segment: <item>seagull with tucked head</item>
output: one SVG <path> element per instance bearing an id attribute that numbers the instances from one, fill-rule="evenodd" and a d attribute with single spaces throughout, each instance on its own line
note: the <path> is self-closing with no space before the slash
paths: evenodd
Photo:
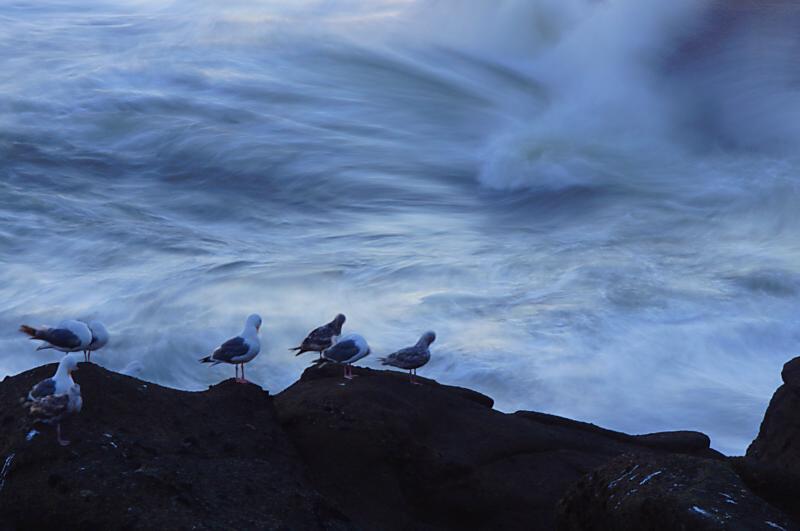
<path id="1" fill-rule="evenodd" d="M 345 314 L 338 314 L 332 321 L 311 331 L 298 347 L 291 348 L 290 351 L 297 351 L 295 355 L 300 355 L 306 352 L 318 352 L 322 359 L 322 352 L 336 343 L 342 331 L 342 327 L 346 319 Z"/>
<path id="2" fill-rule="evenodd" d="M 416 380 L 416 370 L 426 364 L 427 364 L 431 356 L 429 348 L 436 338 L 436 334 L 432 331 L 428 331 L 423 334 L 415 345 L 397 351 L 383 358 L 379 358 L 382 364 L 396 367 L 408 370 L 411 384 L 420 385 Z"/>
<path id="3" fill-rule="evenodd" d="M 64 447 L 70 442 L 61 438 L 61 421 L 66 416 L 80 411 L 82 407 L 82 399 L 79 385 L 74 382 L 71 373 L 77 369 L 78 360 L 76 355 L 68 354 L 62 358 L 54 376 L 41 381 L 34 386 L 28 394 L 25 404 L 31 417 L 37 422 L 48 424 L 56 424 L 58 442 Z"/>
<path id="4" fill-rule="evenodd" d="M 353 378 L 352 367 L 353 363 L 369 355 L 371 351 L 369 346 L 363 336 L 356 334 L 349 334 L 342 337 L 333 345 L 322 352 L 321 358 L 313 361 L 312 364 L 318 367 L 322 367 L 330 363 L 335 363 L 344 365 L 344 378 L 349 380 Z"/>
<path id="5" fill-rule="evenodd" d="M 212 354 L 198 360 L 204 363 L 210 363 L 214 365 L 221 363 L 235 364 L 236 368 L 236 376 L 235 381 L 238 383 L 251 383 L 245 379 L 244 370 L 244 364 L 255 358 L 260 353 L 260 341 L 258 335 L 262 322 L 261 316 L 253 314 L 248 317 L 243 330 L 239 335 L 226 341 L 216 348 Z M 241 367 L 241 379 L 239 376 L 239 367 Z"/>
<path id="6" fill-rule="evenodd" d="M 84 322 L 76 320 L 63 320 L 56 327 L 42 326 L 37 328 L 26 325 L 21 325 L 19 331 L 30 336 L 30 340 L 38 340 L 43 342 L 35 350 L 53 349 L 68 353 L 82 351 L 87 351 L 93 337 L 92 332 L 88 325 Z"/>
<path id="7" fill-rule="evenodd" d="M 91 342 L 84 351 L 85 361 L 91 362 L 91 353 L 104 347 L 108 342 L 110 337 L 108 332 L 102 322 L 95 320 L 86 323 L 92 335 Z"/>

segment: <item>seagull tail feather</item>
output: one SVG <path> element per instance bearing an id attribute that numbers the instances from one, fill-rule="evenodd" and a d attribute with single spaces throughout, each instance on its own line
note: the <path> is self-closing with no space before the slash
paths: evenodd
<path id="1" fill-rule="evenodd" d="M 27 335 L 32 339 L 36 339 L 36 337 L 39 331 L 35 328 L 24 324 L 20 326 L 19 331 Z"/>
<path id="2" fill-rule="evenodd" d="M 203 358 L 199 359 L 200 362 L 205 363 L 210 363 L 214 361 L 210 355 Z"/>
<path id="3" fill-rule="evenodd" d="M 38 346 L 36 350 L 38 351 L 47 349 L 51 349 L 54 348 L 53 346 L 47 343 L 44 343 L 39 346 Z M 30 338 L 33 339 L 37 339 L 35 338 Z"/>

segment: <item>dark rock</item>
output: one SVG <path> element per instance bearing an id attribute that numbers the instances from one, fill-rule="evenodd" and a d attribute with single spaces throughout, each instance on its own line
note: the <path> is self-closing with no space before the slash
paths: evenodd
<path id="1" fill-rule="evenodd" d="M 700 432 L 688 431 L 674 431 L 670 432 L 664 432 L 634 436 L 634 439 L 640 444 L 653 448 L 675 453 L 693 454 L 700 455 L 698 454 L 708 453 L 710 457 L 715 457 L 722 458 L 722 455 L 710 449 L 711 440 L 708 436 Z"/>
<path id="2" fill-rule="evenodd" d="M 746 457 L 754 461 L 779 466 L 800 475 L 800 397 L 786 385 L 782 385 L 775 393 L 770 402 L 760 427 L 758 435 L 748 448 Z"/>
<path id="3" fill-rule="evenodd" d="M 734 467 L 752 490 L 775 506 L 780 508 L 795 518 L 800 520 L 800 505 L 797 501 L 800 497 L 800 356 L 786 363 L 782 371 L 783 384 L 773 395 L 761 424 L 758 435 L 748 448 L 746 455 L 733 461 Z"/>
<path id="4" fill-rule="evenodd" d="M 84 412 L 64 422 L 64 436 L 74 441 L 67 449 L 57 445 L 51 427 L 26 442 L 29 425 L 18 400 L 36 382 L 54 372 L 53 364 L 6 379 L 0 386 L 0 409 L 13 419 L 0 431 L 0 464 L 14 454 L 0 496 L 0 529 L 329 529 L 443 530 L 448 529 L 553 530 L 557 503 L 579 479 L 582 486 L 565 499 L 563 516 L 571 530 L 598 516 L 585 475 L 621 456 L 643 468 L 665 462 L 699 492 L 697 485 L 741 488 L 723 457 L 709 447 L 708 437 L 694 432 L 672 432 L 635 436 L 552 415 L 526 411 L 508 414 L 493 410 L 491 397 L 421 378 L 422 386 L 412 386 L 404 373 L 355 368 L 356 380 L 344 382 L 339 366 L 306 371 L 298 382 L 274 398 L 256 386 L 225 381 L 203 392 L 186 392 L 164 388 L 83 363 L 76 376 L 84 395 Z M 696 498 L 678 498 L 665 482 L 652 483 L 665 508 L 658 521 L 690 525 L 681 503 Z M 745 491 L 736 492 L 751 515 L 781 516 Z M 757 485 L 776 480 L 774 472 L 736 464 Z M 704 473 L 701 478 L 691 475 L 688 463 Z M 709 482 L 710 472 L 722 474 L 718 483 Z M 626 509 L 635 517 L 638 504 Z"/>
<path id="5" fill-rule="evenodd" d="M 790 388 L 797 393 L 800 394 L 800 357 L 796 357 L 788 362 L 784 365 L 781 374 L 783 382 Z"/>
<path id="6" fill-rule="evenodd" d="M 63 434 L 73 443 L 64 449 L 56 444 L 52 428 L 44 427 L 30 443 L 24 439 L 28 429 L 18 398 L 25 395 L 33 384 L 54 373 L 55 365 L 40 367 L 5 380 L 0 387 L 0 409 L 19 409 L 18 421 L 0 431 L 0 461 L 14 452 L 13 463 L 0 496 L 0 522 L 11 529 L 345 529 L 351 527 L 341 513 L 322 499 L 307 479 L 305 467 L 277 421 L 271 397 L 255 385 L 240 385 L 228 380 L 201 393 L 183 392 L 148 383 L 143 392 L 141 381 L 83 363 L 74 378 L 81 385 L 85 409 L 64 423 Z M 224 444 L 204 444 L 201 436 L 181 434 L 175 427 L 176 414 L 187 429 L 199 434 L 211 430 L 224 435 Z M 258 425 L 258 438 L 269 439 L 268 451 L 253 447 L 253 431 L 245 425 Z M 215 451 L 223 445 L 236 449 L 230 455 Z M 259 485 L 255 496 L 251 485 Z M 184 443 L 188 441 L 191 452 L 187 452 Z"/>
<path id="7" fill-rule="evenodd" d="M 620 531 L 727 530 L 795 530 L 799 529 L 785 515 L 750 492 L 727 462 L 676 454 L 644 455 L 638 454 L 619 457 L 584 478 L 573 487 L 558 505 L 558 529 L 562 531 L 603 531 L 611 529 Z"/>
<path id="8" fill-rule="evenodd" d="M 710 438 L 703 433 L 691 431 L 682 431 L 662 432 L 640 435 L 632 435 L 607 429 L 591 424 L 553 415 L 529 411 L 517 411 L 516 415 L 545 424 L 562 426 L 604 436 L 608 438 L 622 442 L 639 445 L 656 450 L 722 459 L 724 455 L 710 448 Z"/>
<path id="9" fill-rule="evenodd" d="M 344 385 L 338 366 L 306 371 L 300 381 L 275 397 L 275 404 L 282 422 L 307 463 L 318 489 L 364 529 L 553 529 L 555 504 L 571 483 L 590 470 L 625 452 L 653 453 L 670 445 L 640 438 L 559 417 L 529 412 L 506 414 L 488 408 L 490 401 L 474 398 L 475 394 L 422 379 L 424 386 L 410 386 L 404 373 L 356 369 L 358 378 Z M 675 436 L 682 450 L 709 456 L 718 456 L 695 436 Z"/>
<path id="10" fill-rule="evenodd" d="M 750 490 L 776 507 L 782 510 L 796 522 L 800 522 L 800 476 L 782 467 L 765 462 L 761 462 L 745 457 L 731 458 L 731 464 Z"/>

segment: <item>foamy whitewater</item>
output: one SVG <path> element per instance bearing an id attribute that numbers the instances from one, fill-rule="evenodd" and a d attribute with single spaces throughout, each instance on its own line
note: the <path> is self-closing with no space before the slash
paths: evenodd
<path id="1" fill-rule="evenodd" d="M 755 434 L 784 362 L 800 353 L 800 42 L 794 8 L 770 4 L 756 14 L 739 12 L 748 1 L 651 0 L 381 1 L 25 0 L 0 4 L 0 377 L 60 358 L 56 352 L 38 352 L 16 329 L 21 323 L 46 324 L 65 318 L 101 318 L 112 332 L 112 342 L 92 359 L 117 371 L 133 363 L 144 379 L 179 388 L 199 389 L 233 375 L 233 367 L 208 368 L 196 360 L 239 330 L 251 311 L 263 315 L 262 354 L 248 366 L 247 376 L 275 393 L 292 383 L 311 360 L 287 352 L 309 330 L 343 311 L 348 317 L 344 330 L 365 334 L 374 352 L 363 364 L 377 367 L 376 357 L 415 342 L 423 330 L 437 330 L 432 361 L 419 374 L 489 393 L 503 411 L 532 408 L 634 433 L 676 429 L 704 430 L 722 452 L 741 453 Z"/>

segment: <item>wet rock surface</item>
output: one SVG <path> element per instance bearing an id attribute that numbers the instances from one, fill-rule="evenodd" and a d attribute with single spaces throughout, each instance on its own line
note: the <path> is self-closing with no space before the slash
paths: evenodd
<path id="1" fill-rule="evenodd" d="M 558 508 L 558 529 L 563 531 L 580 530 L 618 530 L 622 531 L 661 530 L 768 530 L 793 530 L 798 529 L 787 516 L 751 492 L 729 464 L 724 461 L 699 458 L 685 455 L 627 455 L 619 457 L 582 479 L 561 501 Z"/>

